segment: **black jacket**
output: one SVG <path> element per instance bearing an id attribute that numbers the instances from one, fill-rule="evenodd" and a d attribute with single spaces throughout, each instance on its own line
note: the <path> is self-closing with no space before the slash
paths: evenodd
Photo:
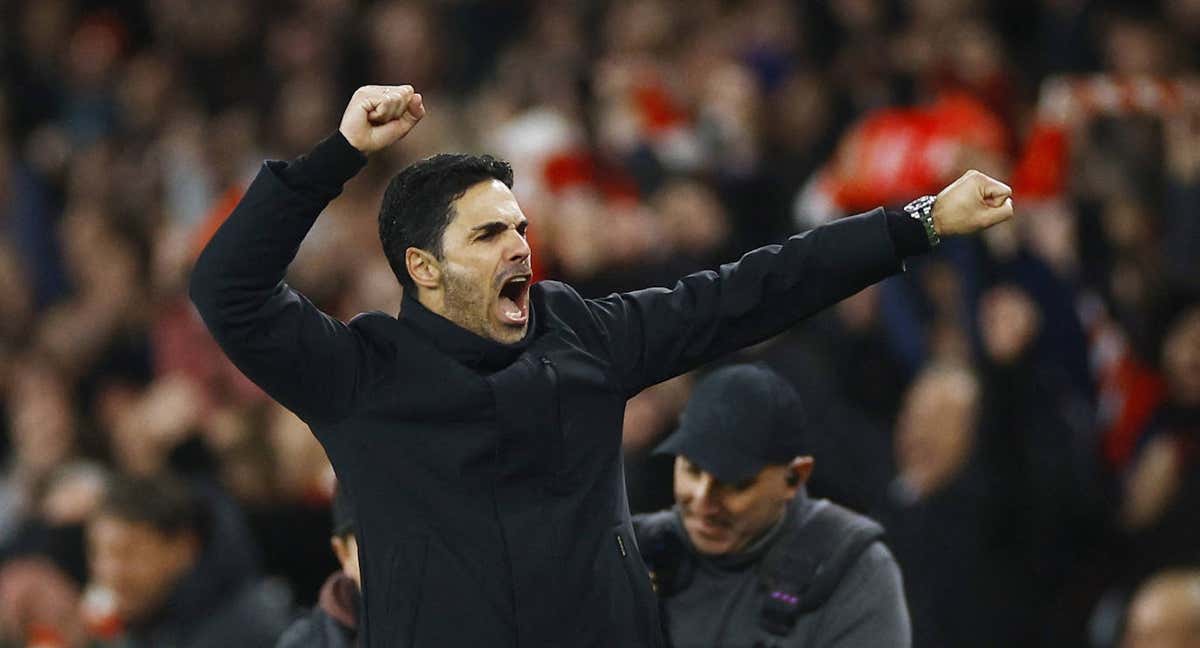
<path id="1" fill-rule="evenodd" d="M 750 253 L 737 262 L 683 279 L 672 289 L 651 289 L 587 301 L 565 284 L 546 280 L 532 287 L 530 334 L 508 347 L 473 335 L 406 298 L 399 318 L 378 312 L 360 315 L 346 325 L 326 315 L 282 281 L 286 269 L 319 213 L 366 161 L 337 133 L 294 163 L 268 162 L 197 261 L 191 283 L 191 297 L 222 348 L 246 375 L 308 423 L 324 447 L 355 505 L 364 602 L 362 629 L 366 646 L 660 646 L 660 626 L 647 572 L 634 544 L 622 473 L 621 434 L 625 401 L 640 390 L 770 335 L 902 268 L 883 210 L 843 220 Z"/>

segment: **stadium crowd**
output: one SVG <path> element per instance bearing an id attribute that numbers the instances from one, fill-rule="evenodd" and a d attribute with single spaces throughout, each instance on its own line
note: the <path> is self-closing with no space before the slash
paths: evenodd
<path id="1" fill-rule="evenodd" d="M 369 83 L 410 83 L 422 93 L 430 114 L 403 144 L 375 157 L 322 217 L 304 244 L 288 282 L 343 321 L 368 309 L 397 313 L 401 290 L 379 248 L 376 217 L 384 184 L 404 164 L 443 150 L 489 152 L 512 161 L 539 277 L 567 280 L 586 296 L 661 284 L 843 215 L 931 193 L 972 167 L 1012 183 L 1018 216 L 979 239 L 949 241 L 895 276 L 739 358 L 766 361 L 816 407 L 811 492 L 877 518 L 902 569 L 916 646 L 1136 646 L 1177 626 L 1200 637 L 1200 85 L 1200 1 L 1050 0 L 608 1 L 388 0 L 0 0 L 0 468 L 0 646 L 270 645 L 340 565 L 329 545 L 334 474 L 306 426 L 255 388 L 222 356 L 185 295 L 190 265 L 265 158 L 294 158 L 332 131 L 353 88 Z M 624 430 L 631 507 L 636 513 L 670 505 L 671 462 L 648 452 L 673 426 L 695 380 L 685 375 L 630 400 Z"/>

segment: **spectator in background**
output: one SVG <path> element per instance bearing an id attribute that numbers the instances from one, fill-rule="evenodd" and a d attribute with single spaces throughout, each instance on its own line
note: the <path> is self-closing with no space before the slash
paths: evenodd
<path id="1" fill-rule="evenodd" d="M 275 648 L 349 648 L 355 645 L 358 632 L 361 585 L 356 534 L 352 508 L 343 489 L 338 489 L 333 504 L 333 533 L 330 540 L 333 551 L 341 565 L 341 570 L 330 575 L 321 589 L 317 604 L 307 616 L 295 622 L 284 632 Z"/>
<path id="2" fill-rule="evenodd" d="M 38 497 L 20 517 L 20 526 L 0 544 L 0 562 L 23 557 L 47 558 L 77 586 L 86 580 L 86 561 L 84 543 L 84 525 L 96 509 L 103 496 L 109 472 L 99 464 L 86 461 L 75 461 L 60 466 L 47 476 L 39 489 Z"/>
<path id="3" fill-rule="evenodd" d="M 980 451 L 979 427 L 982 387 L 974 372 L 959 366 L 932 366 L 920 372 L 906 396 L 896 425 L 895 448 L 898 475 L 876 517 L 884 525 L 905 578 L 905 588 L 912 616 L 914 646 L 1011 646 L 1027 627 L 1028 602 L 1016 584 L 1022 581 L 1012 569 L 1020 560 L 1009 555 L 1009 542 L 995 538 L 1022 525 L 1007 507 L 997 508 L 1005 492 L 1019 484 L 996 479 L 981 461 L 1003 463 L 999 457 Z M 1005 469 L 1020 474 L 1019 466 L 1007 465 Z"/>
<path id="4" fill-rule="evenodd" d="M 1079 566 L 1079 550 L 1093 547 L 1100 516 L 1096 484 L 1080 458 L 1095 458 L 1096 448 L 1078 449 L 1077 432 L 1062 405 L 1065 378 L 1045 371 L 1039 353 L 1045 318 L 1032 298 L 1016 286 L 1002 283 L 983 292 L 979 312 L 980 353 L 974 364 L 934 364 L 919 373 L 904 400 L 895 428 L 896 478 L 879 512 L 905 574 L 917 646 L 1010 645 L 1023 641 L 1059 642 L 1063 619 L 1079 620 L 1086 612 L 1064 609 L 1062 587 Z"/>
<path id="5" fill-rule="evenodd" d="M 1200 648 L 1200 571 L 1193 569 L 1172 569 L 1158 573 L 1141 585 L 1130 606 L 1121 648 Z"/>
<path id="6" fill-rule="evenodd" d="M 1121 519 L 1130 539 L 1127 583 L 1138 582 L 1151 573 L 1173 564 L 1192 564 L 1200 562 L 1200 307 L 1195 307 L 1180 315 L 1172 324 L 1162 348 L 1161 359 L 1167 385 L 1168 399 L 1152 416 L 1142 437 L 1141 446 L 1125 479 Z"/>
<path id="7" fill-rule="evenodd" d="M 207 648 L 213 646 L 271 646 L 286 624 L 289 602 L 285 593 L 265 582 L 260 582 L 230 559 L 231 549 L 218 517 L 186 482 L 166 476 L 115 480 L 86 529 L 90 580 L 85 599 L 87 621 L 101 646 Z"/>
<path id="8" fill-rule="evenodd" d="M 70 385 L 66 377 L 40 354 L 26 354 L 15 362 L 14 376 L 8 390 L 7 427 L 11 449 L 9 460 L 0 472 L 0 538 L 7 538 L 20 527 L 24 516 L 31 514 L 36 507 L 37 491 L 53 471 L 78 454 L 78 427 Z"/>
<path id="9" fill-rule="evenodd" d="M 810 437 L 837 431 L 812 429 L 807 410 L 794 389 L 774 372 L 760 365 L 738 365 L 717 370 L 699 382 L 683 414 L 680 428 L 655 451 L 675 456 L 674 473 L 675 509 L 635 517 L 638 542 L 661 597 L 670 644 L 677 647 L 769 645 L 848 648 L 885 645 L 898 648 L 910 645 L 910 629 L 899 568 L 880 538 L 883 532 L 876 523 L 825 500 L 810 499 L 804 487 L 815 464 L 808 451 Z"/>

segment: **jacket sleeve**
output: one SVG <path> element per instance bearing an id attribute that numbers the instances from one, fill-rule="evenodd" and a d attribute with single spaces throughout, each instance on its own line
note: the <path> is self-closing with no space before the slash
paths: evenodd
<path id="1" fill-rule="evenodd" d="M 739 261 L 683 278 L 672 289 L 654 288 L 587 301 L 609 347 L 610 361 L 620 385 L 628 395 L 689 370 L 719 356 L 766 339 L 789 328 L 794 323 L 902 269 L 901 257 L 889 231 L 889 223 L 882 209 L 843 219 L 789 238 L 781 244 L 769 245 L 747 253 Z"/>
<path id="2" fill-rule="evenodd" d="M 361 169 L 367 159 L 336 132 L 307 155 L 288 163 L 267 161 L 237 206 L 204 249 L 196 262 L 190 281 L 190 296 L 213 336 L 236 366 L 272 397 L 307 422 L 334 422 L 348 411 L 365 363 L 365 344 L 354 329 L 325 314 L 283 280 L 287 268 L 322 209 L 341 192 L 343 184 Z"/>
<path id="3" fill-rule="evenodd" d="M 912 641 L 910 620 L 905 598 L 900 570 L 895 560 L 884 544 L 877 542 L 863 553 L 847 573 L 831 597 L 822 607 L 824 613 L 812 636 L 808 637 L 803 645 L 824 648 L 870 648 L 881 646 L 908 648 Z"/>

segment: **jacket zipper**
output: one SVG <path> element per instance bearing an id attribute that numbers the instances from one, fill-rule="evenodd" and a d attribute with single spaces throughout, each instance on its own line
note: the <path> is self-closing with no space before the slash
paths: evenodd
<path id="1" fill-rule="evenodd" d="M 554 428 L 556 448 L 554 459 L 554 465 L 551 472 L 553 480 L 556 482 L 565 477 L 566 464 L 565 432 L 562 422 L 558 371 L 556 367 L 549 357 L 541 356 L 540 361 L 546 370 L 551 387 L 554 400 Z"/>

